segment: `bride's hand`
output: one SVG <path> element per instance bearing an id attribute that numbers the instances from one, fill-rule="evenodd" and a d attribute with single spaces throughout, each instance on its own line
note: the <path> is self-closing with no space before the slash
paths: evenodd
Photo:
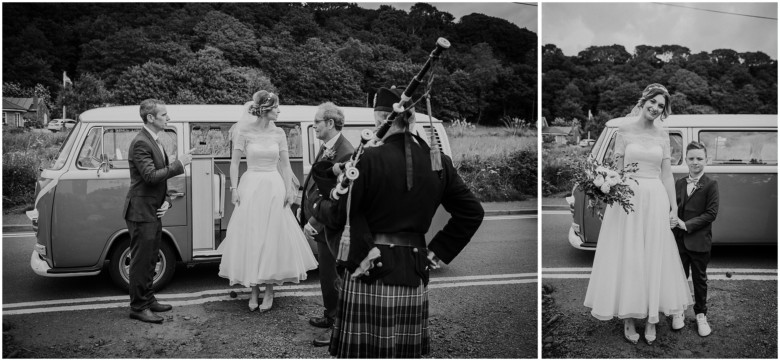
<path id="1" fill-rule="evenodd" d="M 677 215 L 677 211 L 675 210 L 673 210 L 669 212 L 670 218 L 670 224 L 675 225 L 670 228 L 673 228 L 677 225 L 679 219 Z"/>
<path id="2" fill-rule="evenodd" d="M 239 195 L 237 189 L 232 189 L 232 194 L 231 199 L 233 204 L 237 206 L 238 206 L 240 202 Z"/>
<path id="3" fill-rule="evenodd" d="M 296 198 L 296 194 L 295 192 L 287 191 L 285 197 L 284 205 L 285 207 L 290 206 L 295 202 Z"/>

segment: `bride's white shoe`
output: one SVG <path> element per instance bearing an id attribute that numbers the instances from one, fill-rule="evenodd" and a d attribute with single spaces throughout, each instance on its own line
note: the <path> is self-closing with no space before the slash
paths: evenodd
<path id="1" fill-rule="evenodd" d="M 252 291 L 249 298 L 248 307 L 250 312 L 257 310 L 259 307 L 258 298 L 259 294 L 259 290 L 258 290 L 253 287 Z"/>
<path id="2" fill-rule="evenodd" d="M 629 318 L 624 320 L 624 336 L 625 340 L 635 345 L 638 343 L 639 338 L 639 334 L 636 332 L 635 327 L 634 320 Z"/>
<path id="3" fill-rule="evenodd" d="M 273 304 L 274 296 L 274 292 L 266 289 L 265 293 L 264 291 L 264 296 L 262 304 L 259 307 L 260 312 L 264 312 L 268 311 L 272 308 Z"/>
<path id="4" fill-rule="evenodd" d="M 650 323 L 648 322 L 645 327 L 645 338 L 648 345 L 652 345 L 652 344 L 656 339 L 656 324 Z"/>

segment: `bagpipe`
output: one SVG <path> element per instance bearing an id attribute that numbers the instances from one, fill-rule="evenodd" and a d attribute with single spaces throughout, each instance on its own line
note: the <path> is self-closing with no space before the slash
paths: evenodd
<path id="1" fill-rule="evenodd" d="M 379 142 L 387 133 L 395 119 L 414 105 L 412 101 L 412 95 L 423 82 L 424 78 L 438 59 L 439 59 L 442 52 L 450 47 L 450 42 L 446 39 L 441 37 L 436 40 L 436 46 L 431 53 L 421 69 L 413 78 L 403 92 L 398 103 L 393 104 L 393 110 L 384 121 L 375 133 L 368 129 L 364 129 L 361 133 L 361 141 L 350 159 L 346 162 L 334 164 L 333 174 L 338 174 L 337 183 L 330 193 L 330 198 L 334 200 L 339 200 L 340 196 L 348 192 L 351 183 L 359 177 L 359 172 L 356 166 L 360 159 L 367 144 Z M 430 100 L 427 93 L 423 96 L 427 99 L 430 119 Z"/>
<path id="2" fill-rule="evenodd" d="M 350 223 L 349 219 L 351 198 L 351 184 L 360 177 L 360 173 L 356 167 L 360 160 L 366 147 L 370 144 L 376 144 L 382 140 L 389 130 L 394 120 L 409 109 L 414 107 L 417 102 L 412 102 L 412 95 L 423 82 L 425 77 L 440 57 L 441 53 L 450 47 L 450 42 L 446 39 L 441 37 L 436 40 L 436 45 L 421 69 L 413 78 L 400 96 L 399 102 L 393 104 L 392 111 L 380 126 L 375 133 L 368 129 L 361 131 L 361 141 L 351 157 L 347 162 L 334 164 L 331 169 L 332 174 L 337 174 L 337 182 L 330 192 L 329 196 L 334 201 L 338 201 L 342 195 L 348 193 L 346 208 L 346 222 L 338 248 L 337 261 L 346 262 L 348 257 L 350 244 Z M 441 162 L 439 150 L 435 137 L 431 133 L 431 154 L 432 166 L 434 170 L 441 170 Z M 429 94 L 433 76 L 428 79 L 428 89 L 418 101 L 425 97 L 427 102 L 429 121 L 432 119 Z M 435 131 L 431 125 L 431 132 Z"/>

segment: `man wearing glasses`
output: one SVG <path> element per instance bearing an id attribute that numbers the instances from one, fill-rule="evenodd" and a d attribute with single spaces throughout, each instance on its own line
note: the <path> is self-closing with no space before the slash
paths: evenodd
<path id="1" fill-rule="evenodd" d="M 320 192 L 329 192 L 330 189 L 319 190 L 312 176 L 313 167 L 305 181 L 299 221 L 304 228 L 304 233 L 309 240 L 313 240 L 317 243 L 318 251 L 319 271 L 323 302 L 325 308 L 323 317 L 314 317 L 309 320 L 310 324 L 316 327 L 329 329 L 318 336 L 313 340 L 314 346 L 327 346 L 330 342 L 330 332 L 337 311 L 338 293 L 335 286 L 339 280 L 336 269 L 335 250 L 331 250 L 326 239 L 336 240 L 331 244 L 338 244 L 343 229 L 335 230 L 327 226 L 314 216 L 318 213 L 316 207 L 322 197 Z M 317 138 L 323 142 L 312 164 L 322 161 L 337 163 L 347 162 L 355 149 L 341 133 L 344 123 L 344 116 L 342 110 L 332 103 L 328 102 L 320 105 L 315 115 L 314 131 Z"/>

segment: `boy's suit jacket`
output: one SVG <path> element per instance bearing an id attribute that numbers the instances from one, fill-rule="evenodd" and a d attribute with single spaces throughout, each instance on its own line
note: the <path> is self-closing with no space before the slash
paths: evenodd
<path id="1" fill-rule="evenodd" d="M 678 217 L 684 221 L 687 231 L 680 228 L 674 228 L 674 235 L 680 250 L 685 249 L 696 252 L 710 252 L 712 242 L 712 222 L 716 219 L 719 205 L 719 194 L 717 181 L 709 178 L 705 173 L 698 181 L 699 185 L 694 190 L 689 197 L 687 193 L 687 176 L 676 181 L 675 186 L 678 209 Z"/>

